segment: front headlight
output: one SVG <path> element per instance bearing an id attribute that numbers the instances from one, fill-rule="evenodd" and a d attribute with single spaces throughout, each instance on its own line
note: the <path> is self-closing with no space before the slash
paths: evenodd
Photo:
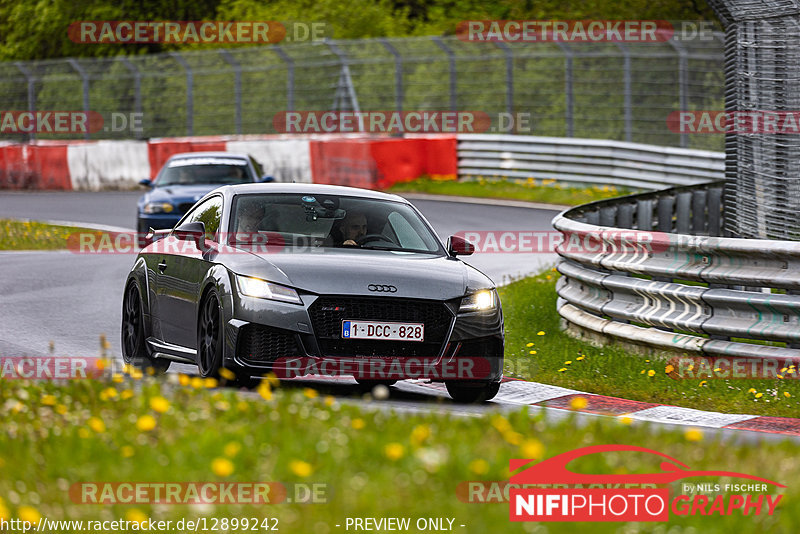
<path id="1" fill-rule="evenodd" d="M 285 302 L 302 305 L 302 301 L 295 290 L 289 287 L 269 282 L 256 278 L 236 275 L 237 283 L 241 294 L 257 298 L 261 298 Z"/>
<path id="2" fill-rule="evenodd" d="M 144 205 L 143 212 L 146 214 L 169 213 L 173 211 L 174 209 L 173 205 L 167 202 L 151 202 Z"/>
<path id="3" fill-rule="evenodd" d="M 471 312 L 492 310 L 496 308 L 499 300 L 495 290 L 482 290 L 463 297 L 459 310 L 459 313 L 467 313 Z"/>

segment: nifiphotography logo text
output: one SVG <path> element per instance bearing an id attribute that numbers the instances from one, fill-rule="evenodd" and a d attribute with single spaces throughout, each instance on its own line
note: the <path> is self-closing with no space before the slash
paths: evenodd
<path id="1" fill-rule="evenodd" d="M 768 493 L 771 487 L 786 488 L 781 483 L 739 472 L 692 470 L 680 461 L 657 451 L 641 447 L 624 445 L 599 445 L 573 450 L 539 462 L 517 459 L 510 462 L 510 472 L 520 471 L 510 477 L 509 505 L 511 521 L 537 521 L 560 522 L 585 521 L 618 521 L 667 522 L 671 513 L 677 516 L 739 515 L 744 516 L 773 515 L 783 495 Z M 587 474 L 570 471 L 566 466 L 575 459 L 604 452 L 615 454 L 643 453 L 656 456 L 660 463 L 660 472 L 628 474 Z M 724 477 L 728 479 L 747 479 L 747 482 L 704 483 L 682 483 L 678 489 L 680 493 L 671 497 L 669 484 L 685 479 L 696 477 Z"/>

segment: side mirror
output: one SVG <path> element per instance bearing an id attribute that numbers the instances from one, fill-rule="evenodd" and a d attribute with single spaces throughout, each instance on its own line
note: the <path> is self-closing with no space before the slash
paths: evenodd
<path id="1" fill-rule="evenodd" d="M 196 221 L 194 222 L 185 222 L 174 230 L 174 235 L 181 240 L 193 240 L 199 249 L 203 247 L 205 240 L 205 226 L 203 222 Z"/>
<path id="2" fill-rule="evenodd" d="M 150 179 L 146 178 L 139 181 L 139 185 L 144 186 L 149 188 L 153 187 L 153 183 Z"/>
<path id="3" fill-rule="evenodd" d="M 475 247 L 468 241 L 461 237 L 453 235 L 448 238 L 447 247 L 448 254 L 455 257 L 459 255 L 466 256 L 473 254 Z"/>
<path id="4" fill-rule="evenodd" d="M 260 182 L 263 183 L 270 183 L 275 181 L 273 176 L 269 175 L 265 175 L 261 177 Z"/>

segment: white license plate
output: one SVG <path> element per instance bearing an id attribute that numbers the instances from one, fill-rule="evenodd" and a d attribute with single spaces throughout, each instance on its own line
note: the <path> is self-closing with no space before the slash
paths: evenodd
<path id="1" fill-rule="evenodd" d="M 382 322 L 368 321 L 342 320 L 342 338 L 347 339 L 399 340 L 404 341 L 415 341 L 420 342 L 424 341 L 424 323 Z"/>

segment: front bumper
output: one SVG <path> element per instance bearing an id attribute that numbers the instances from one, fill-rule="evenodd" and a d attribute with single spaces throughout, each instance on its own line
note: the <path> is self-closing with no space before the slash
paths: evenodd
<path id="1" fill-rule="evenodd" d="M 439 381 L 459 380 L 497 382 L 502 378 L 504 344 L 502 311 L 500 307 L 489 313 L 457 314 L 459 299 L 444 302 L 431 300 L 362 296 L 321 296 L 302 294 L 303 306 L 228 294 L 230 315 L 226 325 L 225 367 L 256 375 L 272 372 L 280 378 L 353 376 L 364 379 L 391 380 L 418 378 Z M 344 340 L 341 336 L 341 323 L 342 319 L 424 322 L 427 343 L 411 342 Z"/>

